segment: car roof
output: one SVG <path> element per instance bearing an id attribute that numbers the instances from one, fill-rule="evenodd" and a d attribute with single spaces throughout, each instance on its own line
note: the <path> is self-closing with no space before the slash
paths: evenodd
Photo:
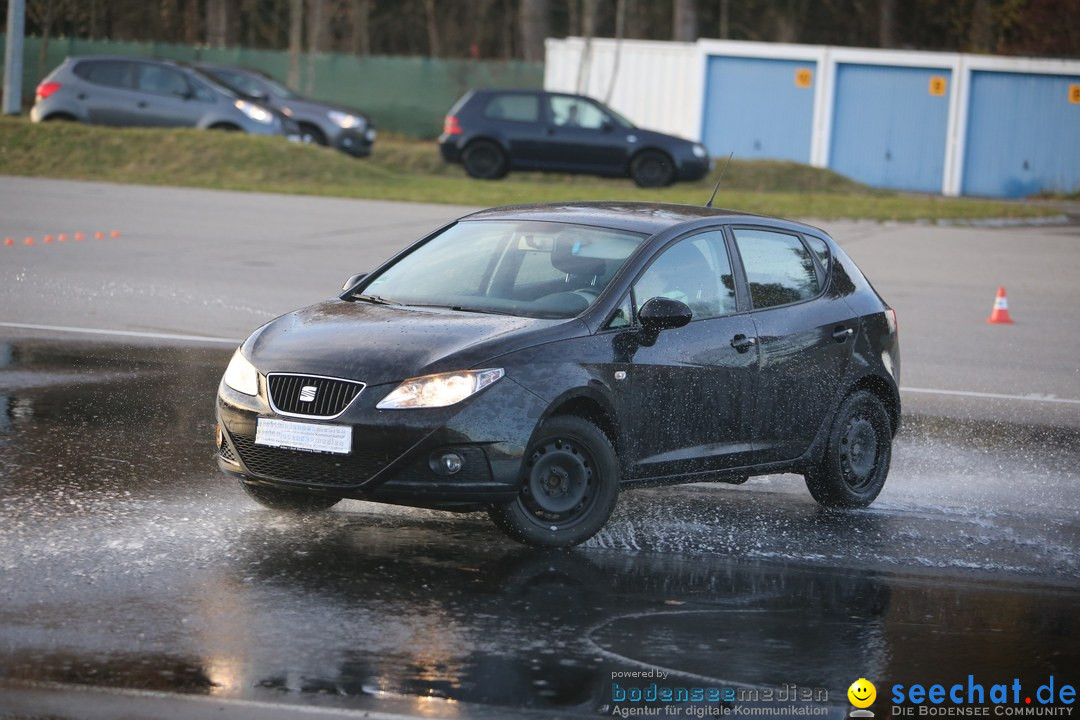
<path id="1" fill-rule="evenodd" d="M 580 224 L 634 232 L 653 234 L 683 223 L 712 218 L 758 218 L 762 216 L 725 209 L 667 203 L 627 202 L 576 202 L 512 205 L 484 210 L 465 216 L 462 220 L 526 220 Z M 777 221 L 789 225 L 787 221 Z"/>

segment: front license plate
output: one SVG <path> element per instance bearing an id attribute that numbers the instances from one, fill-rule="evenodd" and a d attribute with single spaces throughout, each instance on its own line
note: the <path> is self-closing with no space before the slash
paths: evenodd
<path id="1" fill-rule="evenodd" d="M 352 426 L 330 425 L 289 421 L 267 418 L 258 418 L 255 444 L 273 447 L 336 454 L 350 454 Z"/>

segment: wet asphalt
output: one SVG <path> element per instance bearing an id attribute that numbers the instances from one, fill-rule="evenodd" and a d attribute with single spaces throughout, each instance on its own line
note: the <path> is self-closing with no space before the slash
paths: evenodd
<path id="1" fill-rule="evenodd" d="M 840 718 L 849 710 L 845 689 L 860 676 L 878 681 L 878 716 L 889 714 L 888 688 L 896 683 L 1013 682 L 1032 692 L 1051 676 L 1075 683 L 1080 662 L 1080 497 L 1077 493 L 1080 430 L 911 416 L 897 441 L 892 473 L 881 497 L 868 511 L 823 512 L 794 475 L 755 478 L 742 487 L 703 484 L 625 492 L 609 526 L 580 549 L 538 552 L 508 541 L 480 515 L 457 515 L 346 501 L 325 515 L 287 517 L 255 506 L 214 464 L 212 398 L 230 350 L 205 345 L 104 342 L 5 330 L 0 338 L 0 717 L 32 717 L 42 686 L 55 698 L 74 687 L 120 688 L 120 704 L 152 691 L 219 701 L 232 711 L 263 707 L 404 713 L 424 717 L 594 716 L 650 703 L 612 703 L 620 690 L 651 685 L 756 692 L 743 702 L 661 703 L 688 718 L 711 707 L 789 707 L 779 693 L 815 692 L 814 701 L 795 703 Z M 73 699 L 59 717 L 95 717 L 86 703 Z"/>
<path id="2" fill-rule="evenodd" d="M 215 469 L 212 397 L 235 342 L 277 313 L 328 297 L 350 273 L 369 270 L 402 246 L 468 209 L 0 177 L 0 235 L 38 240 L 0 248 L 0 718 L 25 718 L 586 717 L 640 709 L 683 718 L 801 710 L 839 719 L 851 712 L 846 688 L 861 677 L 877 683 L 876 717 L 892 716 L 894 685 L 1021 685 L 1016 698 L 988 710 L 1044 710 L 1039 687 L 1080 684 L 1080 364 L 1080 335 L 1074 333 L 1080 227 L 946 228 L 874 223 L 825 223 L 898 310 L 903 351 L 904 423 L 885 490 L 874 505 L 862 511 L 824 512 L 795 475 L 754 478 L 744 486 L 702 484 L 626 492 L 607 528 L 581 548 L 557 553 L 532 551 L 507 540 L 480 515 L 454 515 L 346 501 L 322 516 L 296 518 L 261 509 Z M 997 285 L 1008 285 L 1015 326 L 985 324 Z M 650 689 L 717 691 L 720 701 L 648 701 Z M 42 244 L 46 233 L 99 231 L 107 238 Z M 124 337 L 124 333 L 213 336 L 219 343 Z"/>

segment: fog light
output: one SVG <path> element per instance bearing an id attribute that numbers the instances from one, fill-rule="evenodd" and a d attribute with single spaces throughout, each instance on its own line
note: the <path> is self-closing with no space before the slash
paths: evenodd
<path id="1" fill-rule="evenodd" d="M 454 452 L 444 452 L 433 455 L 429 462 L 432 471 L 440 475 L 452 475 L 457 473 L 462 469 L 464 461 L 460 455 Z"/>

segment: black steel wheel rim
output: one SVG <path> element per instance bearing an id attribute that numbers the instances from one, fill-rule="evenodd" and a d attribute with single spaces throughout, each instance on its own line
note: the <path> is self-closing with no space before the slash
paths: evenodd
<path id="1" fill-rule="evenodd" d="M 587 448 L 572 439 L 557 437 L 545 441 L 534 450 L 528 461 L 528 476 L 522 491 L 522 501 L 530 517 L 545 525 L 557 525 L 572 522 L 587 513 L 595 498 L 595 481 L 596 461 Z"/>
<path id="2" fill-rule="evenodd" d="M 842 474 L 845 482 L 852 490 L 862 491 L 872 484 L 878 464 L 878 436 L 872 423 L 867 418 L 857 417 L 849 420 L 840 439 L 840 458 Z"/>
<path id="3" fill-rule="evenodd" d="M 497 152 L 487 147 L 475 148 L 470 155 L 470 163 L 476 173 L 480 175 L 487 176 L 495 174 L 499 167 L 500 162 Z"/>
<path id="4" fill-rule="evenodd" d="M 654 185 L 661 182 L 665 174 L 665 170 L 661 161 L 653 158 L 648 158 L 639 163 L 638 172 L 640 178 L 643 183 L 649 185 Z"/>

